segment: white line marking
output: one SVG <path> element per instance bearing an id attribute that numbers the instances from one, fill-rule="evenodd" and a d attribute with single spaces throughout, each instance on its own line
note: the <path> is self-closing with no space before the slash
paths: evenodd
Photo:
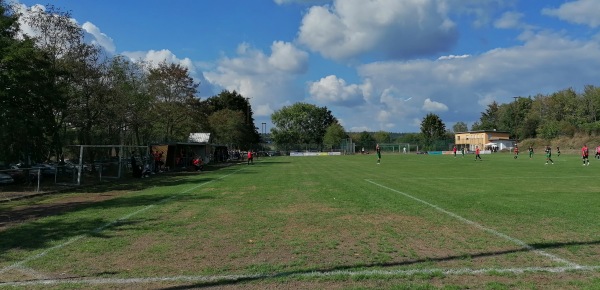
<path id="1" fill-rule="evenodd" d="M 500 179 L 525 179 L 529 180 L 534 179 L 575 179 L 579 178 L 584 179 L 595 178 L 598 176 L 549 176 L 529 177 L 507 176 L 481 177 L 418 177 L 397 177 L 397 179 L 416 180 L 486 180 L 495 179 L 493 180 Z"/>
<path id="2" fill-rule="evenodd" d="M 327 271 L 301 272 L 296 273 L 292 272 L 283 273 L 265 274 L 227 275 L 201 276 L 181 276 L 161 277 L 139 278 L 105 278 L 83 279 L 76 278 L 68 279 L 57 279 L 37 280 L 17 282 L 0 282 L 0 286 L 30 286 L 71 284 L 114 285 L 151 283 L 162 282 L 205 282 L 228 281 L 233 282 L 241 280 L 263 279 L 289 277 L 291 278 L 298 277 L 317 277 L 338 276 L 342 275 L 347 276 L 364 276 L 383 275 L 405 277 L 427 274 L 460 275 L 479 275 L 503 273 L 517 274 L 532 273 L 561 273 L 579 271 L 596 271 L 600 270 L 600 266 L 582 266 L 580 267 L 536 267 L 514 268 L 493 268 L 473 269 L 469 268 L 451 269 L 441 269 L 437 268 L 427 269 L 387 270 L 365 270 L 355 271 L 349 270 Z"/>
<path id="3" fill-rule="evenodd" d="M 154 204 L 150 205 L 136 211 L 123 216 L 113 221 L 99 227 L 95 229 L 90 232 L 95 234 L 101 232 L 107 228 L 112 226 L 120 222 L 128 219 L 136 215 L 146 211 L 151 208 L 158 204 L 164 203 L 173 199 L 180 194 L 187 193 L 193 190 L 210 183 L 223 179 L 240 171 L 245 169 L 242 168 L 231 173 L 209 181 L 201 183 L 190 188 L 182 192 L 176 193 L 172 197 L 165 198 L 159 201 Z M 42 257 L 54 250 L 62 248 L 71 244 L 79 240 L 88 236 L 88 234 L 84 234 L 73 237 L 62 244 L 54 246 L 43 251 L 35 255 L 25 258 L 25 259 L 0 269 L 0 275 L 10 270 L 20 267 L 24 264 Z"/>
<path id="4" fill-rule="evenodd" d="M 512 242 L 527 249 L 527 250 L 532 251 L 540 255 L 551 259 L 551 260 L 565 264 L 572 268 L 578 268 L 582 267 L 582 266 L 544 251 L 539 250 L 528 244 L 518 239 L 514 238 L 502 233 L 492 229 L 486 227 L 480 224 L 470 220 L 451 212 L 444 209 L 436 205 L 420 199 L 408 194 L 383 185 L 376 183 L 371 180 L 365 179 L 366 181 L 370 183 L 386 189 L 403 195 L 407 197 L 431 207 L 439 211 L 457 219 L 465 223 L 473 226 L 484 231 Z"/>

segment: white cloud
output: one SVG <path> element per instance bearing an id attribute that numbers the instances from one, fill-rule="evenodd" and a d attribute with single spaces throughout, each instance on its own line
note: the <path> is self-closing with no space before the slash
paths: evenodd
<path id="1" fill-rule="evenodd" d="M 303 4 L 312 4 L 316 5 L 326 3 L 332 1 L 330 0 L 274 0 L 275 3 L 279 5 L 290 4 L 296 3 Z"/>
<path id="2" fill-rule="evenodd" d="M 271 107 L 271 105 L 269 104 L 260 104 L 253 107 L 253 113 L 257 115 L 258 116 L 270 116 L 274 111 Z"/>
<path id="3" fill-rule="evenodd" d="M 147 62 L 153 65 L 157 65 L 163 62 L 178 64 L 186 68 L 190 71 L 197 71 L 194 63 L 191 59 L 187 58 L 180 59 L 168 49 L 163 49 L 161 50 L 137 51 L 133 52 L 127 51 L 120 53 L 123 55 L 129 57 L 133 61 L 139 61 L 139 60 Z"/>
<path id="4" fill-rule="evenodd" d="M 190 75 L 199 85 L 198 90 L 199 96 L 204 98 L 212 96 L 216 94 L 220 91 L 220 88 L 207 80 L 202 72 L 198 68 L 195 62 L 194 62 L 189 58 L 180 59 L 168 49 L 163 49 L 161 50 L 137 51 L 129 51 L 121 52 L 120 54 L 127 57 L 132 61 L 140 61 L 148 63 L 151 66 L 156 66 L 163 62 L 177 64 L 188 69 Z"/>
<path id="5" fill-rule="evenodd" d="M 524 43 L 518 46 L 494 49 L 479 55 L 474 55 L 464 58 L 445 58 L 437 60 L 424 60 L 376 62 L 359 66 L 358 71 L 361 78 L 372 87 L 372 94 L 381 96 L 379 102 L 374 98 L 369 101 L 373 105 L 379 106 L 376 111 L 387 110 L 394 113 L 395 123 L 405 126 L 411 118 L 421 118 L 424 111 L 440 112 L 441 120 L 472 122 L 477 120 L 488 104 L 495 100 L 500 103 L 511 102 L 514 96 L 533 96 L 540 93 L 550 93 L 569 87 L 582 88 L 586 85 L 597 83 L 597 72 L 595 68 L 600 67 L 600 40 L 584 41 L 570 38 L 562 34 L 529 31 L 522 39 Z M 410 101 L 404 102 L 408 97 L 413 97 Z M 423 104 L 419 107 L 413 107 L 417 104 Z"/>
<path id="6" fill-rule="evenodd" d="M 112 38 L 108 37 L 106 34 L 101 32 L 99 28 L 90 22 L 85 22 L 82 26 L 83 30 L 93 36 L 94 39 L 90 42 L 93 44 L 98 45 L 102 47 L 107 51 L 111 53 L 116 53 L 116 48 Z"/>
<path id="7" fill-rule="evenodd" d="M 375 131 L 370 128 L 371 127 L 366 126 L 362 125 L 364 126 L 357 126 L 351 127 L 347 130 L 350 132 L 361 132 L 368 131 L 366 132 Z"/>
<path id="8" fill-rule="evenodd" d="M 217 61 L 214 69 L 205 72 L 204 75 L 209 83 L 230 91 L 236 91 L 245 97 L 250 98 L 251 106 L 262 109 L 254 111 L 259 118 L 268 116 L 276 109 L 295 99 L 300 100 L 303 96 L 303 89 L 294 84 L 294 77 L 306 70 L 308 59 L 307 54 L 288 43 L 275 41 L 271 47 L 272 52 L 269 56 L 245 43 L 238 45 L 237 56 L 232 58 L 224 57 Z"/>
<path id="9" fill-rule="evenodd" d="M 116 51 L 116 47 L 112 39 L 100 30 L 97 26 L 90 22 L 86 22 L 80 26 L 84 33 L 84 41 L 87 43 L 99 46 L 107 52 L 113 55 Z M 23 4 L 17 2 L 14 6 L 17 13 L 24 16 L 19 18 L 19 24 L 21 33 L 32 37 L 37 37 L 41 35 L 41 32 L 33 28 L 25 19 L 29 17 L 36 17 L 35 13 L 48 12 L 45 6 L 40 4 L 36 4 L 29 7 Z M 78 22 L 71 17 L 68 21 L 77 26 L 79 26 Z M 66 39 L 66 32 L 59 31 L 59 33 L 63 33 L 62 38 Z"/>
<path id="10" fill-rule="evenodd" d="M 600 6 L 597 0 L 578 0 L 564 3 L 560 7 L 555 9 L 547 8 L 542 10 L 542 13 L 546 15 L 555 16 L 564 21 L 579 24 L 587 25 L 593 28 L 600 26 Z"/>
<path id="11" fill-rule="evenodd" d="M 31 37 L 36 37 L 40 34 L 32 28 L 25 20 L 25 19 L 30 13 L 41 12 L 47 11 L 46 10 L 45 6 L 39 4 L 33 5 L 30 8 L 23 4 L 16 4 L 12 7 L 14 7 L 16 13 L 25 16 L 23 17 L 19 17 L 19 26 L 21 34 L 27 35 Z"/>
<path id="12" fill-rule="evenodd" d="M 384 110 L 380 110 L 377 114 L 377 115 L 376 119 L 381 123 L 385 123 L 389 121 L 392 117 L 392 113 L 391 113 L 388 111 Z"/>
<path id="13" fill-rule="evenodd" d="M 309 93 L 313 99 L 319 102 L 327 104 L 335 104 L 347 106 L 351 106 L 359 104 L 363 102 L 362 91 L 358 85 L 354 84 L 347 85 L 345 80 L 338 78 L 334 75 L 331 75 L 309 84 Z"/>
<path id="14" fill-rule="evenodd" d="M 467 54 L 464 55 L 454 55 L 442 56 L 437 59 L 440 60 L 445 60 L 454 59 L 467 58 L 471 56 Z"/>
<path id="15" fill-rule="evenodd" d="M 306 72 L 308 65 L 308 53 L 297 48 L 290 43 L 288 43 L 281 41 L 275 41 L 271 47 L 272 53 L 268 60 L 269 64 L 281 71 L 297 74 L 304 73 Z"/>
<path id="16" fill-rule="evenodd" d="M 523 24 L 521 21 L 524 15 L 522 13 L 514 12 L 504 12 L 501 17 L 494 22 L 494 27 L 504 29 L 522 28 Z"/>
<path id="17" fill-rule="evenodd" d="M 423 56 L 447 50 L 456 42 L 458 36 L 455 24 L 447 16 L 443 1 L 431 0 L 408 0 L 400 1 L 378 0 L 367 1 L 359 0 L 335 0 L 332 6 L 312 6 L 304 17 L 298 35 L 298 42 L 321 54 L 325 57 L 337 60 L 353 59 L 368 54 L 374 54 L 387 59 L 404 59 L 416 56 Z"/>
<path id="18" fill-rule="evenodd" d="M 445 105 L 445 104 L 438 102 L 430 100 L 432 99 L 427 98 L 424 102 L 422 108 L 424 111 L 433 112 L 443 112 L 448 111 L 448 106 Z"/>

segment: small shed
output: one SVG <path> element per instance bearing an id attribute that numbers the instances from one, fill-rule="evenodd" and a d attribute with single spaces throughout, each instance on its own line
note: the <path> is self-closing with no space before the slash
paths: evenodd
<path id="1" fill-rule="evenodd" d="M 204 164 L 207 164 L 211 162 L 211 156 L 213 151 L 213 147 L 210 143 L 210 133 L 191 133 L 188 138 L 188 142 L 178 142 L 162 144 L 154 144 L 150 145 L 151 152 L 162 152 L 162 158 L 163 166 L 169 169 L 179 170 L 187 168 L 192 165 L 192 160 L 197 157 L 201 158 Z"/>

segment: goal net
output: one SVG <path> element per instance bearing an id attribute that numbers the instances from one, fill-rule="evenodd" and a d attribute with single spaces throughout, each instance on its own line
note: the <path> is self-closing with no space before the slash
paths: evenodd
<path id="1" fill-rule="evenodd" d="M 399 153 L 409 153 L 411 148 L 410 149 L 410 144 L 406 143 L 399 143 L 395 144 L 379 144 L 380 149 L 384 152 Z"/>
<path id="2" fill-rule="evenodd" d="M 100 181 L 104 179 L 113 179 L 122 178 L 126 176 L 132 176 L 133 171 L 132 164 L 132 157 L 135 161 L 136 165 L 143 167 L 147 164 L 151 164 L 152 160 L 148 146 L 103 145 L 75 145 L 71 147 L 71 156 L 65 163 L 65 172 L 68 168 L 72 176 L 71 182 L 79 185 L 91 181 Z"/>

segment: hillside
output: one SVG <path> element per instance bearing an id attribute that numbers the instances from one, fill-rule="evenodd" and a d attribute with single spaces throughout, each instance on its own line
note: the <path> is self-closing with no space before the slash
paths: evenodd
<path id="1" fill-rule="evenodd" d="M 524 153 L 529 146 L 533 146 L 536 152 L 543 150 L 546 145 L 549 145 L 555 150 L 558 145 L 562 153 L 573 154 L 579 154 L 579 151 L 585 143 L 589 147 L 591 152 L 595 152 L 595 147 L 600 146 L 600 136 L 589 136 L 581 134 L 579 135 L 576 134 L 574 137 L 562 137 L 550 140 L 541 139 L 541 138 L 526 139 L 518 143 L 518 144 Z"/>

